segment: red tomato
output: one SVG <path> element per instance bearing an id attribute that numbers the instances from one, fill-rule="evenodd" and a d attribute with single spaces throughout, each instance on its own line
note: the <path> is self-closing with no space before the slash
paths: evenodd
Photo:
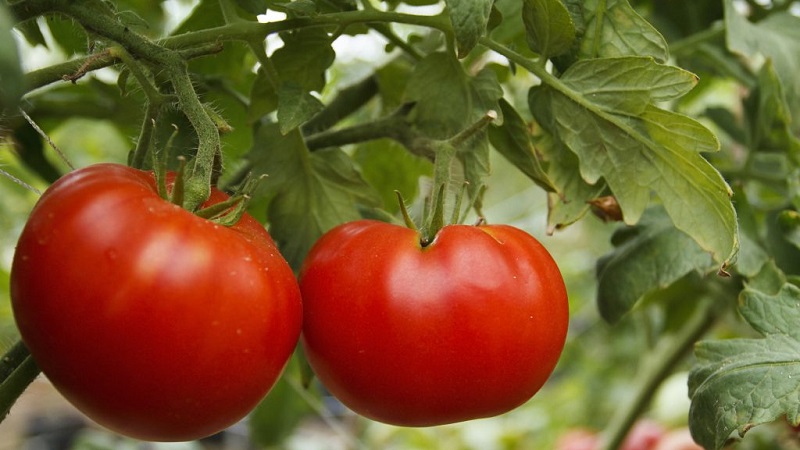
<path id="1" fill-rule="evenodd" d="M 555 446 L 555 450 L 599 450 L 601 445 L 601 440 L 598 434 L 589 430 L 579 429 L 575 429 L 567 432 L 558 439 Z"/>
<path id="2" fill-rule="evenodd" d="M 44 373 L 67 399 L 97 422 L 122 434 L 146 440 L 190 440 L 213 434 L 238 421 L 254 407 L 276 381 L 296 345 L 301 326 L 302 312 L 299 290 L 292 272 L 263 227 L 248 214 L 230 228 L 201 218 L 158 197 L 152 174 L 116 164 L 99 164 L 69 173 L 50 187 L 35 206 L 19 240 L 13 262 L 10 289 L 14 314 L 23 340 Z M 206 205 L 224 201 L 228 196 L 215 189 Z"/>
<path id="3" fill-rule="evenodd" d="M 647 420 L 641 420 L 636 422 L 627 435 L 622 445 L 621 450 L 653 450 L 666 433 L 666 429 L 657 423 Z"/>
<path id="4" fill-rule="evenodd" d="M 429 246 L 421 247 L 418 233 L 408 228 L 380 222 L 364 220 L 344 224 L 328 232 L 314 245 L 301 271 L 300 283 L 304 304 L 304 329 L 302 339 L 309 362 L 322 383 L 347 406 L 359 414 L 386 423 L 407 426 L 429 426 L 497 415 L 521 405 L 537 392 L 553 371 L 564 345 L 568 324 L 568 301 L 563 279 L 552 257 L 538 241 L 519 229 L 502 225 L 477 226 L 453 225 L 444 227 Z"/>

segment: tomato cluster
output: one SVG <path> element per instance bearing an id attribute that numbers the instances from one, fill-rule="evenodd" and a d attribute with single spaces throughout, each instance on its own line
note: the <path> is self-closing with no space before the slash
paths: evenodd
<path id="1" fill-rule="evenodd" d="M 300 338 L 318 379 L 350 409 L 372 419 L 405 426 L 428 426 L 502 414 L 522 404 L 537 392 L 551 374 L 562 351 L 567 331 L 568 305 L 563 279 L 552 257 L 535 238 L 509 225 L 445 226 L 428 245 L 421 245 L 419 232 L 400 226 L 365 220 L 344 224 L 325 234 L 310 251 L 297 279 L 262 225 L 247 214 L 230 227 L 199 217 L 160 197 L 153 174 L 114 164 L 99 164 L 69 173 L 48 189 L 33 210 L 18 242 L 11 273 L 12 305 L 21 336 L 45 375 L 66 398 L 97 422 L 120 433 L 147 440 L 189 440 L 212 434 L 239 420 L 251 410 L 277 380 Z M 205 207 L 225 202 L 229 197 L 215 188 Z"/>

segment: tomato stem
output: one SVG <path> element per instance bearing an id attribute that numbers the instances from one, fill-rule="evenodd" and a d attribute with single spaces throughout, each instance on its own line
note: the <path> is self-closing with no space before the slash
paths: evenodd
<path id="1" fill-rule="evenodd" d="M 429 244 L 441 228 L 446 225 L 444 218 L 444 202 L 448 185 L 452 180 L 452 167 L 453 158 L 457 156 L 459 148 L 476 135 L 482 131 L 497 118 L 497 113 L 490 109 L 481 118 L 448 140 L 434 142 L 433 147 L 435 154 L 434 160 L 433 189 L 430 201 L 426 209 L 426 218 L 422 233 L 421 243 L 423 247 Z M 451 223 L 458 223 L 463 196 L 463 188 L 461 193 L 456 195 L 456 204 L 452 212 Z M 472 205 L 479 205 L 480 196 L 476 196 Z"/>
<path id="2" fill-rule="evenodd" d="M 430 222 L 422 234 L 421 239 L 421 243 L 422 247 L 425 247 L 433 241 L 437 233 L 445 226 L 444 213 L 444 200 L 446 189 L 446 183 L 441 183 L 435 192 L 436 194 L 432 199 L 433 210 L 430 216 Z"/>
<path id="3" fill-rule="evenodd" d="M 39 375 L 40 371 L 26 346 L 19 340 L 0 360 L 0 423 L 5 418 L 13 405 L 24 391 L 35 379 Z"/>
<path id="4" fill-rule="evenodd" d="M 171 147 L 175 137 L 178 133 L 178 127 L 173 124 L 174 129 L 167 141 L 166 145 L 160 150 L 154 150 L 152 153 L 154 176 L 158 194 L 163 199 L 169 201 L 169 197 L 166 180 L 167 168 L 167 163 Z"/>

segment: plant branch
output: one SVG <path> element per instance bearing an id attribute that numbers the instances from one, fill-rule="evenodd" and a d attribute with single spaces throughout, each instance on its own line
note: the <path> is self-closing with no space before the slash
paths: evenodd
<path id="1" fill-rule="evenodd" d="M 416 155 L 432 160 L 434 156 L 430 141 L 415 130 L 407 121 L 407 116 L 413 107 L 414 103 L 404 105 L 391 115 L 375 121 L 335 130 L 325 131 L 306 137 L 306 145 L 311 151 L 329 147 L 334 147 L 384 138 L 388 138 L 396 141 L 403 145 Z"/>
<path id="2" fill-rule="evenodd" d="M 0 384 L 4 383 L 5 381 L 30 354 L 26 346 L 20 341 L 18 341 L 4 354 L 0 360 Z"/>
<path id="3" fill-rule="evenodd" d="M 449 20 L 445 15 L 426 16 L 386 11 L 350 11 L 320 15 L 311 17 L 296 18 L 273 22 L 260 23 L 256 22 L 239 22 L 208 29 L 194 31 L 163 39 L 159 43 L 165 47 L 173 49 L 182 48 L 218 41 L 248 41 L 255 38 L 262 39 L 269 35 L 283 31 L 317 27 L 339 27 L 344 28 L 357 24 L 382 23 L 401 23 L 446 31 L 452 29 Z"/>
<path id="4" fill-rule="evenodd" d="M 614 450 L 619 448 L 630 429 L 651 400 L 658 386 L 671 374 L 674 367 L 680 360 L 692 347 L 697 340 L 707 331 L 714 322 L 718 306 L 714 298 L 707 297 L 699 301 L 697 308 L 693 314 L 677 332 L 662 337 L 647 358 L 643 360 L 635 382 L 634 396 L 632 400 L 616 411 L 603 435 L 602 450 Z"/>
<path id="5" fill-rule="evenodd" d="M 329 129 L 346 117 L 359 109 L 378 93 L 378 83 L 375 75 L 371 75 L 361 81 L 343 89 L 328 103 L 325 108 L 302 126 L 302 130 L 305 135 L 322 132 Z"/>
<path id="6" fill-rule="evenodd" d="M 87 73 L 117 64 L 121 61 L 109 52 L 101 52 L 95 54 L 34 70 L 25 74 L 25 84 L 27 92 L 40 88 L 59 81 L 71 81 L 76 80 Z M 179 50 L 181 57 L 187 60 L 218 53 L 222 50 L 222 43 L 214 43 Z"/>
<path id="7" fill-rule="evenodd" d="M 659 153 L 659 149 L 655 145 L 647 136 L 636 129 L 630 123 L 618 116 L 611 113 L 588 99 L 582 92 L 574 90 L 548 71 L 544 65 L 540 65 L 535 61 L 529 59 L 505 46 L 486 37 L 481 37 L 478 43 L 505 57 L 510 61 L 525 69 L 540 79 L 541 83 L 596 116 L 611 124 L 644 147 L 650 149 L 655 153 Z"/>
<path id="8" fill-rule="evenodd" d="M 24 391 L 36 378 L 39 375 L 40 371 L 29 352 L 23 343 L 19 341 L 4 355 L 0 361 L 0 422 L 5 418 L 13 405 Z"/>
<path id="9" fill-rule="evenodd" d="M 42 3 L 50 5 L 53 11 L 62 13 L 78 21 L 86 30 L 103 37 L 120 45 L 134 56 L 164 69 L 173 85 L 180 107 L 191 123 L 198 136 L 198 148 L 186 184 L 186 196 L 183 206 L 189 210 L 194 210 L 208 198 L 215 160 L 218 156 L 220 148 L 220 138 L 213 120 L 207 114 L 194 89 L 188 73 L 186 62 L 178 52 L 166 48 L 131 30 L 97 8 L 95 3 L 59 1 L 29 0 L 33 5 Z"/>
<path id="10" fill-rule="evenodd" d="M 45 86 L 58 81 L 63 81 L 67 77 L 77 79 L 79 74 L 84 74 L 96 70 L 107 67 L 119 62 L 117 58 L 105 52 L 85 57 L 31 71 L 25 75 L 25 85 L 28 92 Z"/>
<path id="11" fill-rule="evenodd" d="M 444 31 L 449 30 L 451 26 L 448 19 L 443 16 L 424 16 L 375 10 L 368 11 L 351 11 L 322 15 L 309 18 L 291 19 L 276 22 L 264 23 L 239 21 L 218 27 L 190 32 L 165 38 L 154 43 L 141 36 L 135 38 L 138 43 L 134 48 L 127 45 L 127 35 L 136 36 L 133 32 L 124 27 L 111 35 L 104 34 L 95 29 L 96 25 L 90 28 L 93 32 L 115 41 L 122 40 L 129 52 L 139 57 L 146 56 L 141 54 L 145 48 L 167 50 L 180 50 L 184 60 L 219 52 L 223 41 L 241 41 L 248 42 L 263 40 L 270 34 L 294 29 L 340 25 L 344 27 L 361 23 L 400 23 L 438 29 Z M 112 65 L 120 60 L 105 54 L 101 57 L 93 55 L 26 73 L 26 86 L 29 91 L 63 79 L 65 74 L 73 74 L 79 71 L 85 73 Z M 70 16 L 67 10 L 69 2 L 54 0 L 29 0 L 12 5 L 13 14 L 22 21 L 41 15 L 58 12 Z M 413 47 L 405 50 L 414 56 Z M 400 47 L 400 42 L 392 42 Z M 148 60 L 160 65 L 158 61 Z"/>

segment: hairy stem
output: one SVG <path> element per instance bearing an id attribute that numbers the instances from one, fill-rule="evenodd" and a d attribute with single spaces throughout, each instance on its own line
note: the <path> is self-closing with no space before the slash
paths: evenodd
<path id="1" fill-rule="evenodd" d="M 208 198 L 215 159 L 220 150 L 220 136 L 213 121 L 207 114 L 195 91 L 188 73 L 185 59 L 177 52 L 166 48 L 129 29 L 109 15 L 104 14 L 95 7 L 96 3 L 32 0 L 32 3 L 49 3 L 57 11 L 75 19 L 87 30 L 121 45 L 126 51 L 141 60 L 146 61 L 164 69 L 170 79 L 182 110 L 189 120 L 197 134 L 199 143 L 193 166 L 189 172 L 186 182 L 186 196 L 183 206 L 189 210 L 194 210 Z M 119 53 L 118 57 L 125 58 L 125 54 Z"/>
<path id="2" fill-rule="evenodd" d="M 264 23 L 239 21 L 218 27 L 190 32 L 153 42 L 117 24 L 124 29 L 108 34 L 98 31 L 97 21 L 92 21 L 88 28 L 100 35 L 115 41 L 120 38 L 129 52 L 139 57 L 160 53 L 167 50 L 181 50 L 181 56 L 187 59 L 221 51 L 221 43 L 227 41 L 241 41 L 246 42 L 261 41 L 271 34 L 296 29 L 330 26 L 347 27 L 351 25 L 364 23 L 371 24 L 400 23 L 447 31 L 451 26 L 446 16 L 423 16 L 401 13 L 371 10 L 369 11 L 350 11 L 297 19 L 290 19 L 276 22 Z M 72 74 L 82 68 L 82 72 L 88 72 L 112 65 L 119 60 L 108 54 L 100 58 L 93 55 L 87 57 L 37 70 L 26 75 L 27 89 L 32 90 L 63 79 L 64 74 Z M 70 2 L 55 0 L 29 0 L 11 5 L 14 15 L 22 21 L 49 13 L 59 13 L 71 16 Z M 128 46 L 128 36 L 135 36 L 136 45 Z M 160 57 L 147 59 L 151 62 L 161 65 Z M 85 12 L 86 8 L 77 10 Z"/>
<path id="3" fill-rule="evenodd" d="M 163 97 L 147 76 L 144 69 L 138 61 L 134 60 L 124 48 L 116 46 L 109 49 L 109 53 L 123 62 L 134 76 L 144 92 L 147 99 L 147 106 L 145 115 L 137 144 L 129 160 L 129 165 L 132 167 L 142 169 L 147 155 L 151 150 L 153 131 L 155 127 L 155 123 L 163 103 Z"/>

